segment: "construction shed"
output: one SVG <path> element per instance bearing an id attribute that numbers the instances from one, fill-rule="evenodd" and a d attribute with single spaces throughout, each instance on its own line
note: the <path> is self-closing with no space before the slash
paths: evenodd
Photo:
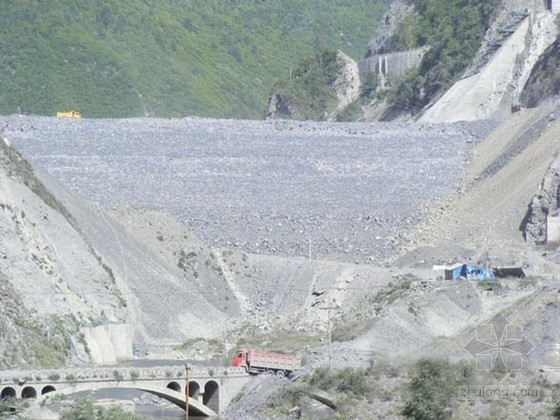
<path id="1" fill-rule="evenodd" d="M 491 280 L 496 278 L 492 270 L 489 270 L 474 266 L 466 264 L 459 264 L 461 263 L 448 267 L 445 271 L 445 280 L 457 280 L 461 278 L 464 278 L 468 280 Z"/>
<path id="2" fill-rule="evenodd" d="M 496 267 L 492 269 L 496 277 L 501 278 L 523 278 L 526 276 L 522 267 Z"/>

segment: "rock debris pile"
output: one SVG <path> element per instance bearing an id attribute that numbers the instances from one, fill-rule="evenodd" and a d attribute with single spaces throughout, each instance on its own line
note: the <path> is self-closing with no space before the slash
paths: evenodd
<path id="1" fill-rule="evenodd" d="M 13 116 L 0 119 L 6 137 L 33 163 L 42 167 L 90 201 L 106 205 L 124 205 L 169 211 L 205 242 L 214 246 L 236 248 L 253 253 L 294 256 L 299 255 L 351 261 L 378 261 L 400 247 L 401 234 L 421 219 L 420 204 L 453 191 L 460 182 L 469 144 L 478 142 L 494 127 L 492 122 L 444 124 L 362 123 L 329 123 L 278 121 L 237 121 L 194 118 L 172 119 L 81 120 Z"/>

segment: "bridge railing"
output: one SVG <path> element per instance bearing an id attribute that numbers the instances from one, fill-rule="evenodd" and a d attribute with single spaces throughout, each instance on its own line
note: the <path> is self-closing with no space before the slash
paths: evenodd
<path id="1" fill-rule="evenodd" d="M 134 381 L 138 380 L 147 381 L 154 380 L 177 379 L 185 378 L 185 367 L 175 366 L 137 367 L 120 367 L 80 368 L 48 370 L 0 371 L 0 385 L 6 385 L 10 384 L 21 385 L 28 383 L 66 383 L 108 381 L 114 380 L 119 381 Z M 243 368 L 235 367 L 192 367 L 189 372 L 189 376 L 194 379 L 245 376 L 246 372 Z"/>

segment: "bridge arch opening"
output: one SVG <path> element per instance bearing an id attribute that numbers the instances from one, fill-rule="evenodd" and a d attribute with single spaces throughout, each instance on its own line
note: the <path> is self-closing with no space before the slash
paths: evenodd
<path id="1" fill-rule="evenodd" d="M 203 404 L 218 413 L 219 411 L 219 386 L 217 382 L 213 381 L 210 381 L 205 384 L 203 398 Z"/>
<path id="2" fill-rule="evenodd" d="M 189 397 L 194 399 L 199 400 L 200 396 L 200 386 L 198 382 L 194 381 L 190 381 L 189 384 Z"/>
<path id="3" fill-rule="evenodd" d="M 181 387 L 179 383 L 175 381 L 171 381 L 167 386 L 167 388 L 178 392 L 181 392 Z"/>
<path id="4" fill-rule="evenodd" d="M 43 387 L 41 391 L 41 395 L 44 395 L 51 392 L 55 392 L 56 390 L 56 388 L 55 387 L 51 385 L 46 385 L 48 386 Z"/>
<path id="5" fill-rule="evenodd" d="M 16 392 L 14 388 L 10 387 L 6 387 L 5 389 L 4 387 L 0 393 L 0 400 L 3 400 L 7 398 L 16 398 Z"/>
<path id="6" fill-rule="evenodd" d="M 22 398 L 25 399 L 37 398 L 37 390 L 33 387 L 30 386 L 23 388 L 21 395 Z"/>

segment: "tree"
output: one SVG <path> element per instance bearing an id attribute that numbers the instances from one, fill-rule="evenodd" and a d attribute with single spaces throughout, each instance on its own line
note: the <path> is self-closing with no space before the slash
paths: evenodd
<path id="1" fill-rule="evenodd" d="M 446 361 L 423 359 L 416 364 L 416 370 L 409 385 L 410 395 L 406 401 L 402 412 L 406 417 L 421 420 L 448 419 L 451 414 L 451 405 L 458 385 L 462 382 L 471 380 L 473 375 L 473 370 L 472 366 L 463 364 L 453 365 Z"/>
<path id="2" fill-rule="evenodd" d="M 70 410 L 63 413 L 60 418 L 62 420 L 140 420 L 144 418 L 135 414 L 126 412 L 117 407 L 106 409 L 102 407 L 94 405 L 93 401 L 87 399 L 77 400 Z"/>

